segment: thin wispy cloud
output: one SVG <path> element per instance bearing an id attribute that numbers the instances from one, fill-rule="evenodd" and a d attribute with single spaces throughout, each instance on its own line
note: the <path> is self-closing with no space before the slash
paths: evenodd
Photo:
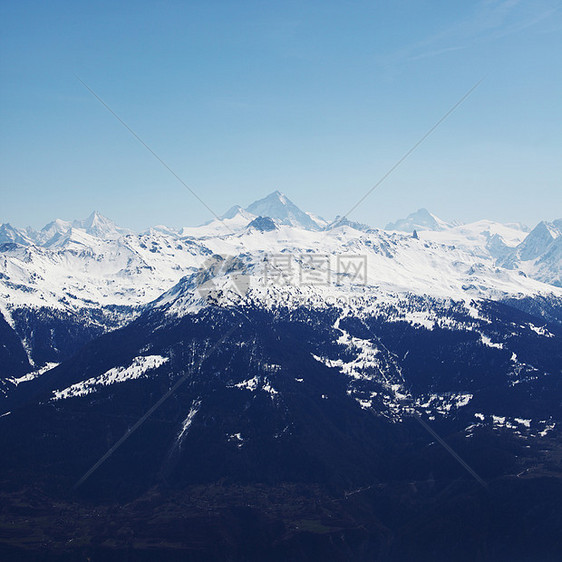
<path id="1" fill-rule="evenodd" d="M 391 53 L 377 57 L 381 66 L 395 65 L 412 61 L 434 57 L 456 51 L 468 49 L 484 43 L 496 41 L 514 34 L 521 32 L 542 22 L 550 21 L 553 15 L 560 12 L 560 2 L 535 2 L 523 0 L 485 0 L 477 4 L 472 14 L 456 22 L 448 27 L 417 42 L 411 44 Z"/>

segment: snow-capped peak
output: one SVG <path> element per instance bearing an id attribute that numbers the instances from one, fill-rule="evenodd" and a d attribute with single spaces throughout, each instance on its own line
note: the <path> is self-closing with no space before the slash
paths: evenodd
<path id="1" fill-rule="evenodd" d="M 394 230 L 408 232 L 413 232 L 414 230 L 423 231 L 427 230 L 436 231 L 445 230 L 455 225 L 446 222 L 431 213 L 426 208 L 422 208 L 417 211 L 408 215 L 406 219 L 400 219 L 393 223 L 388 223 L 385 228 L 387 230 Z"/>
<path id="2" fill-rule="evenodd" d="M 38 243 L 47 243 L 51 241 L 55 236 L 59 237 L 68 233 L 72 227 L 72 222 L 60 219 L 55 219 L 43 227 L 38 234 Z"/>
<path id="3" fill-rule="evenodd" d="M 34 242 L 40 245 L 51 246 L 55 243 L 60 243 L 61 240 L 71 235 L 71 231 L 80 231 L 103 240 L 114 240 L 131 233 L 131 231 L 117 226 L 114 222 L 100 214 L 99 212 L 93 211 L 87 218 L 80 220 L 67 221 L 60 219 L 56 219 L 46 225 L 36 234 Z"/>
<path id="4" fill-rule="evenodd" d="M 237 205 L 232 206 L 227 212 L 222 215 L 221 219 L 225 220 L 227 219 L 231 219 L 240 214 L 244 212 L 244 210 L 241 206 Z"/>
<path id="5" fill-rule="evenodd" d="M 518 253 L 521 260 L 526 261 L 534 259 L 543 254 L 552 243 L 562 235 L 562 229 L 557 227 L 556 221 L 551 223 L 545 221 L 541 221 L 537 225 L 527 236 L 518 249 Z"/>
<path id="6" fill-rule="evenodd" d="M 309 230 L 320 230 L 321 226 L 309 215 L 300 209 L 285 195 L 279 191 L 275 191 L 264 198 L 254 202 L 246 208 L 246 211 L 256 216 L 269 217 L 284 225 L 300 227 Z"/>
<path id="7" fill-rule="evenodd" d="M 117 226 L 114 222 L 100 214 L 99 212 L 93 211 L 86 219 L 73 221 L 72 227 L 84 230 L 88 234 L 103 239 L 115 239 L 127 234 L 132 233 L 128 230 Z"/>
<path id="8" fill-rule="evenodd" d="M 0 225 L 0 244 L 7 243 L 13 243 L 25 245 L 28 245 L 32 242 L 26 232 L 21 229 L 16 228 L 12 227 L 9 223 L 5 223 Z"/>

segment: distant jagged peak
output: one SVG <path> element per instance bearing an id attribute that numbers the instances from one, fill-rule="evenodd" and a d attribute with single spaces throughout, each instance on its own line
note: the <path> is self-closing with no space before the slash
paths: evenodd
<path id="1" fill-rule="evenodd" d="M 544 221 L 540 221 L 531 231 L 525 240 L 541 239 L 549 242 L 554 240 L 561 236 L 562 236 L 562 221 L 560 219 L 552 222 Z"/>
<path id="2" fill-rule="evenodd" d="M 410 214 L 404 219 L 400 219 L 393 223 L 388 223 L 385 228 L 385 230 L 395 230 L 412 233 L 413 230 L 422 231 L 426 230 L 437 231 L 445 230 L 453 227 L 456 224 L 446 222 L 424 208 L 421 208 Z"/>
<path id="3" fill-rule="evenodd" d="M 197 233 L 198 229 L 202 229 L 206 232 L 215 231 L 232 230 L 236 231 L 245 228 L 253 221 L 259 217 L 270 218 L 276 225 L 283 225 L 318 231 L 323 229 L 329 222 L 308 212 L 304 212 L 297 206 L 284 194 L 277 190 L 262 198 L 255 201 L 245 208 L 238 205 L 234 205 L 218 218 L 211 219 L 199 227 L 186 227 L 181 231 L 185 234 L 193 235 Z"/>
<path id="4" fill-rule="evenodd" d="M 110 219 L 104 216 L 99 212 L 94 210 L 86 219 L 73 221 L 72 227 L 84 230 L 87 233 L 93 236 L 104 239 L 115 239 L 127 234 L 133 233 L 127 229 L 118 226 Z"/>
<path id="5" fill-rule="evenodd" d="M 246 227 L 252 220 L 256 218 L 255 214 L 250 213 L 238 205 L 234 205 L 228 211 L 218 218 L 213 218 L 196 227 L 191 227 L 187 226 L 182 228 L 179 232 L 180 236 L 187 236 L 191 237 L 215 235 L 232 233 Z"/>
<path id="6" fill-rule="evenodd" d="M 549 236 L 554 240 L 561 236 L 562 236 L 562 219 L 557 219 L 551 222 L 547 221 L 543 221 L 539 222 L 535 228 L 531 233 L 535 230 L 541 229 L 548 233 Z"/>
<path id="7" fill-rule="evenodd" d="M 239 205 L 234 205 L 225 213 L 220 217 L 223 220 L 228 220 L 242 218 L 249 220 L 252 220 L 256 215 L 247 211 Z"/>
<path id="8" fill-rule="evenodd" d="M 245 210 L 239 205 L 234 205 L 226 212 L 220 218 L 224 220 L 233 218 L 240 213 Z"/>
<path id="9" fill-rule="evenodd" d="M 325 227 L 328 231 L 329 230 L 343 226 L 347 226 L 356 230 L 366 232 L 372 229 L 369 225 L 350 220 L 344 216 L 337 215 L 335 219 Z"/>
<path id="10" fill-rule="evenodd" d="M 22 229 L 17 228 L 13 227 L 10 223 L 5 223 L 0 225 L 0 244 L 8 243 L 24 245 L 29 245 L 33 243 L 30 236 L 31 232 L 28 232 Z"/>
<path id="11" fill-rule="evenodd" d="M 552 222 L 540 221 L 527 236 L 523 242 L 517 248 L 517 253 L 520 259 L 524 261 L 532 260 L 545 253 L 553 242 L 562 236 L 562 220 L 558 219 Z"/>
<path id="12" fill-rule="evenodd" d="M 45 233 L 53 231 L 60 232 L 66 232 L 72 228 L 72 222 L 63 220 L 64 219 L 57 218 L 46 225 L 41 229 L 40 233 Z"/>
<path id="13" fill-rule="evenodd" d="M 53 242 L 57 244 L 73 231 L 83 231 L 91 236 L 105 240 L 113 240 L 132 233 L 130 230 L 117 226 L 114 222 L 97 211 L 93 211 L 89 216 L 84 219 L 69 221 L 58 218 L 50 222 L 39 231 L 36 236 L 36 240 L 39 244 L 52 246 Z"/>
<path id="14" fill-rule="evenodd" d="M 303 211 L 296 205 L 283 193 L 278 190 L 276 190 L 267 196 L 252 203 L 244 210 L 257 216 L 270 217 L 280 224 L 303 228 L 309 230 L 321 230 L 323 226 L 313 219 L 311 215 Z"/>
<path id="15" fill-rule="evenodd" d="M 108 225 L 115 226 L 115 223 L 97 211 L 93 210 L 88 217 L 82 220 L 73 220 L 73 227 L 86 229 L 95 227 Z"/>

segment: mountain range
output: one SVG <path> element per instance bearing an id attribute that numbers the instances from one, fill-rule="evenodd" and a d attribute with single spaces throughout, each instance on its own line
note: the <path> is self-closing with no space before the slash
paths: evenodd
<path id="1" fill-rule="evenodd" d="M 300 209 L 283 194 L 275 192 L 245 208 L 237 206 L 207 224 L 175 230 L 160 226 L 139 234 L 126 231 L 95 212 L 85 221 L 54 221 L 40 231 L 0 226 L 0 444 L 5 454 L 0 464 L 4 518 L 0 518 L 0 555 L 6 560 L 39 557 L 45 544 L 60 558 L 120 559 L 133 551 L 138 559 L 235 560 L 554 560 L 559 555 L 562 433 L 562 328 L 561 221 L 541 222 L 533 229 L 483 220 L 472 224 L 446 223 L 423 209 L 380 230 L 339 217 L 330 222 Z"/>

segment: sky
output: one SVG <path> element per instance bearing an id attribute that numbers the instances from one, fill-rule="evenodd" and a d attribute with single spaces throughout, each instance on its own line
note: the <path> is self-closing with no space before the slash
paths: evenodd
<path id="1" fill-rule="evenodd" d="M 4 0 L 0 4 L 0 222 L 39 228 L 54 218 L 84 218 L 95 209 L 125 227 L 140 230 L 160 223 L 175 227 L 200 224 L 212 218 L 210 212 L 79 81 L 83 80 L 140 139 L 218 215 L 236 203 L 245 206 L 277 189 L 283 192 L 299 206 L 329 219 L 346 213 L 481 79 L 482 83 L 348 217 L 378 227 L 423 207 L 446 220 L 472 221 L 482 219 L 533 224 L 562 217 L 562 2 L 549 0 L 411 1 L 259 1 L 239 0 L 99 2 Z"/>

